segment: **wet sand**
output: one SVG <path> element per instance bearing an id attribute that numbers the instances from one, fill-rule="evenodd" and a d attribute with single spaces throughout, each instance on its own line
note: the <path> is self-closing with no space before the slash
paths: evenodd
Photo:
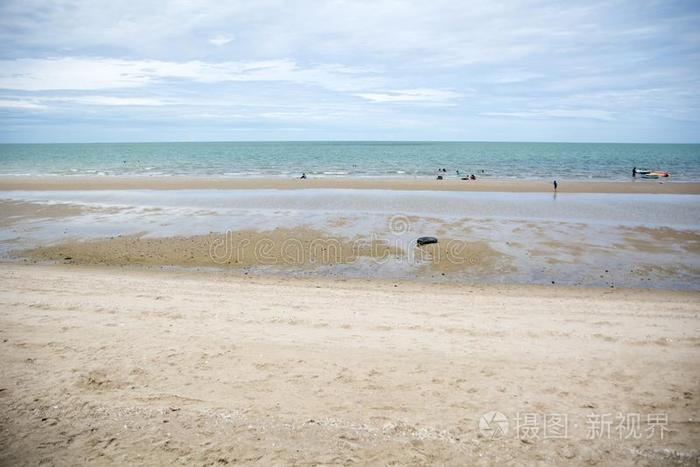
<path id="1" fill-rule="evenodd" d="M 502 200 L 496 208 L 493 196 L 462 205 L 435 199 L 426 204 L 474 214 L 488 203 L 494 213 L 517 212 L 511 203 L 520 202 L 521 209 L 531 208 L 541 216 L 548 213 L 551 220 L 504 219 L 464 216 L 391 215 L 363 211 L 372 204 L 385 204 L 399 210 L 399 202 L 415 206 L 421 200 L 405 199 L 410 192 L 396 192 L 397 198 L 359 190 L 334 198 L 327 194 L 324 200 L 336 210 L 326 211 L 308 206 L 307 196 L 294 202 L 292 193 L 279 199 L 240 197 L 245 191 L 229 191 L 231 198 L 211 198 L 206 194 L 187 192 L 171 197 L 169 192 L 159 192 L 156 201 L 147 198 L 157 192 L 108 192 L 108 198 L 86 199 L 84 204 L 70 204 L 89 194 L 104 196 L 104 192 L 85 191 L 54 204 L 12 200 L 0 201 L 0 253 L 3 260 L 37 263 L 50 262 L 127 267 L 202 269 L 221 272 L 302 276 L 415 280 L 432 282 L 550 284 L 697 290 L 700 286 L 700 239 L 691 210 L 694 196 L 678 196 L 653 210 L 655 195 L 633 195 L 651 198 L 616 206 L 613 198 L 631 195 L 567 195 L 571 197 L 595 196 L 604 198 L 578 204 L 597 218 L 557 221 L 558 212 L 572 212 L 564 207 L 555 212 L 541 210 L 556 207 L 552 201 Z M 638 216 L 641 211 L 643 219 L 669 219 L 681 224 L 677 228 L 615 224 L 624 220 L 616 215 Z M 416 247 L 416 238 L 423 235 L 437 235 L 439 244 Z M 612 223 L 596 223 L 607 211 Z M 45 192 L 51 201 L 66 192 Z M 122 201 L 121 207 L 100 203 Z M 358 203 L 358 208 L 341 204 L 345 202 Z M 177 204 L 159 206 L 159 201 Z M 583 209 L 572 210 L 582 217 Z M 191 208 L 176 203 L 192 203 Z M 359 202 L 363 193 L 370 197 Z M 274 204 L 281 200 L 289 205 Z"/>
<path id="2" fill-rule="evenodd" d="M 698 465 L 700 441 L 700 297 L 699 293 L 530 286 L 466 286 L 377 281 L 344 281 L 233 277 L 69 266 L 25 266 L 3 264 L 0 273 L 0 465 L 75 464 L 301 464 L 502 465 L 510 463 L 548 465 Z M 544 415 L 565 415 L 568 429 L 564 438 L 544 434 Z M 481 417 L 494 410 L 505 416 L 504 436 L 497 435 Z M 589 421 L 606 414 L 613 421 L 608 432 L 589 432 Z M 522 414 L 535 414 L 529 429 L 523 429 Z M 667 421 L 649 432 L 651 415 Z M 617 414 L 632 415 L 618 430 Z M 639 438 L 634 426 L 639 415 Z"/>
<path id="3" fill-rule="evenodd" d="M 390 256 L 400 256 L 404 254 L 401 249 L 378 240 L 359 238 L 351 239 L 331 236 L 324 232 L 312 229 L 300 228 L 279 228 L 269 231 L 257 231 L 245 230 L 194 236 L 166 237 L 147 237 L 143 235 L 131 235 L 84 241 L 75 241 L 34 248 L 20 253 L 24 257 L 39 261 L 63 261 L 81 265 L 127 266 L 131 265 L 150 266 L 212 267 L 243 268 L 254 266 L 275 266 L 286 267 L 330 265 L 351 263 L 364 256 L 379 261 Z"/>
<path id="4" fill-rule="evenodd" d="M 444 180 L 396 178 L 338 178 L 308 179 L 304 180 L 276 178 L 228 178 L 162 177 L 120 177 L 116 176 L 104 177 L 53 176 L 49 177 L 5 176 L 0 178 L 0 191 L 23 190 L 117 190 L 140 189 L 167 190 L 198 189 L 292 189 L 315 188 L 411 190 L 452 191 L 497 192 L 552 192 L 552 181 L 504 180 L 482 179 L 475 181 L 465 181 L 449 178 Z M 700 183 L 688 182 L 674 182 L 670 179 L 648 180 L 638 179 L 630 182 L 606 181 L 573 181 L 559 180 L 559 193 L 654 193 L 677 194 L 700 194 Z"/>
<path id="5" fill-rule="evenodd" d="M 89 208 L 82 206 L 70 204 L 44 204 L 10 200 L 2 200 L 0 203 L 0 228 L 5 228 L 9 226 L 23 221 L 39 219 L 58 219 L 75 216 L 78 216 L 87 212 Z"/>
<path id="6" fill-rule="evenodd" d="M 414 244 L 401 246 L 375 237 L 348 238 L 332 236 L 325 232 L 307 228 L 278 228 L 270 231 L 252 231 L 248 230 L 184 237 L 149 237 L 142 234 L 111 237 L 102 239 L 69 241 L 15 252 L 16 256 L 26 262 L 38 263 L 53 262 L 78 265 L 168 267 L 178 267 L 194 269 L 213 268 L 220 272 L 235 270 L 251 271 L 257 273 L 274 271 L 281 273 L 289 272 L 333 275 L 340 274 L 334 267 L 350 265 L 365 259 L 370 261 L 369 268 L 391 262 L 416 264 L 418 277 L 429 277 L 434 274 L 470 273 L 476 277 L 491 275 L 514 268 L 506 256 L 482 241 L 467 241 L 443 238 L 440 243 L 420 246 Z"/>

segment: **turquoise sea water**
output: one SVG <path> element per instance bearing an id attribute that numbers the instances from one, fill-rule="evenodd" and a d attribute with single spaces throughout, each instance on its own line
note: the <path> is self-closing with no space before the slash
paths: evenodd
<path id="1" fill-rule="evenodd" d="M 260 176 L 295 177 L 304 172 L 313 177 L 387 177 L 434 177 L 441 168 L 447 169 L 446 178 L 455 177 L 457 171 L 482 177 L 536 179 L 541 178 L 625 180 L 631 178 L 632 166 L 671 172 L 670 181 L 700 181 L 700 144 L 534 143 L 449 142 L 203 142 L 199 143 L 111 143 L 87 144 L 0 144 L 0 175 L 126 175 L 149 176 L 176 175 L 229 177 Z"/>

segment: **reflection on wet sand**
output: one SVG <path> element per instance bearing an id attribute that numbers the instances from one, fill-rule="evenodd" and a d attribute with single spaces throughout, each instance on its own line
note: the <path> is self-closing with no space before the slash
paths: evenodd
<path id="1" fill-rule="evenodd" d="M 167 266 L 267 273 L 415 279 L 432 281 L 555 284 L 614 287 L 700 288 L 700 236 L 697 232 L 697 209 L 693 196 L 641 195 L 560 195 L 554 204 L 548 195 L 522 195 L 471 193 L 458 194 L 362 192 L 333 191 L 326 193 L 325 206 L 308 203 L 309 193 L 282 194 L 267 192 L 194 192 L 171 197 L 147 192 L 115 194 L 95 191 L 88 194 L 65 192 L 50 204 L 40 201 L 39 194 L 22 194 L 0 203 L 3 221 L 0 231 L 0 251 L 6 259 L 112 265 Z M 427 235 L 439 237 L 439 244 L 416 247 L 416 238 Z M 222 259 L 216 251 L 227 253 Z"/>

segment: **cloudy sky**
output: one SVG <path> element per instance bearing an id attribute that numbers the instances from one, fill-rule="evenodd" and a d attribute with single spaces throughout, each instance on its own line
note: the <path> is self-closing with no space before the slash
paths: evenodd
<path id="1" fill-rule="evenodd" d="M 256 0 L 236 1 L 1 0 L 0 5 L 0 142 L 254 140 L 415 140 L 700 142 L 700 1 L 572 1 L 524 0 L 482 1 L 326 1 Z"/>

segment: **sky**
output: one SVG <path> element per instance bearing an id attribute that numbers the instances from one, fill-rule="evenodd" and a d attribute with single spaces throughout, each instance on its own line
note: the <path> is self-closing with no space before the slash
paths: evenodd
<path id="1" fill-rule="evenodd" d="M 153 0 L 126 1 L 112 0 L 0 0 L 0 142 L 41 142 L 346 140 L 570 141 L 575 142 L 700 142 L 700 0 L 688 1 L 550 1 L 546 0 L 428 1 Z"/>

